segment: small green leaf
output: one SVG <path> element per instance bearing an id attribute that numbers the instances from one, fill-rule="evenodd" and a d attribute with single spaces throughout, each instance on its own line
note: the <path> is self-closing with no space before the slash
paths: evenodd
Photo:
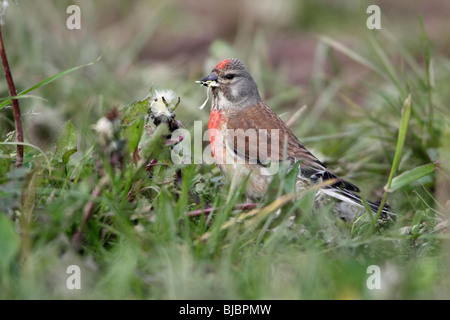
<path id="1" fill-rule="evenodd" d="M 53 159 L 59 162 L 63 162 L 66 165 L 69 160 L 70 156 L 77 151 L 77 134 L 75 128 L 70 119 L 63 127 L 60 132 L 56 144 L 56 148 Z"/>
<path id="2" fill-rule="evenodd" d="M 127 139 L 128 146 L 130 150 L 128 150 L 132 153 L 133 153 L 137 147 L 141 139 L 144 127 L 144 117 L 140 116 L 129 126 L 128 126 L 124 131 L 123 137 Z"/>
<path id="3" fill-rule="evenodd" d="M 150 107 L 150 100 L 151 96 L 152 88 L 150 88 L 150 93 L 149 97 L 139 101 L 130 103 L 130 104 L 120 111 L 120 115 L 121 121 L 123 125 L 128 125 L 132 123 L 137 117 L 142 117 L 147 114 Z"/>
<path id="4" fill-rule="evenodd" d="M 438 164 L 432 163 L 423 165 L 410 170 L 403 173 L 393 179 L 390 189 L 387 191 L 391 192 L 397 190 L 418 180 L 421 178 L 433 173 L 437 165 Z"/>

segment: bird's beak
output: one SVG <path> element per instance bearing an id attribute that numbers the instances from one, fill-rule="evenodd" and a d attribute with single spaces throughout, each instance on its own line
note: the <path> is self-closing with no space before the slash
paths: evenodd
<path id="1" fill-rule="evenodd" d="M 196 83 L 199 83 L 204 86 L 211 87 L 218 87 L 219 85 L 217 81 L 218 79 L 217 75 L 213 73 L 211 73 L 211 74 L 199 81 L 196 81 Z"/>

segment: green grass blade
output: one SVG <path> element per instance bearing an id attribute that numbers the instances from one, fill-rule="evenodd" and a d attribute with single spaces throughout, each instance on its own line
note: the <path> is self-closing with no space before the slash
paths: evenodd
<path id="1" fill-rule="evenodd" d="M 375 72 L 381 76 L 386 79 L 386 76 L 379 67 L 358 53 L 352 50 L 346 46 L 341 43 L 330 38 L 322 35 L 323 36 L 319 36 L 319 40 L 327 44 L 336 50 L 340 52 L 351 59 L 357 62 L 371 70 Z"/>
<path id="2" fill-rule="evenodd" d="M 378 56 L 386 72 L 387 72 L 390 79 L 402 96 L 403 98 L 405 95 L 405 90 L 401 84 L 400 80 L 396 74 L 394 66 L 392 64 L 384 51 L 381 47 L 379 43 L 371 37 L 370 39 L 369 37 L 369 42 L 374 50 Z"/>
<path id="3" fill-rule="evenodd" d="M 401 119 L 397 142 L 396 149 L 392 166 L 388 182 L 385 187 L 385 191 L 386 190 L 390 189 L 392 181 L 400 163 L 401 159 L 401 155 L 405 140 L 409 121 L 411 113 L 411 95 L 408 95 L 404 103 L 402 110 L 402 117 Z"/>
<path id="4" fill-rule="evenodd" d="M 17 95 L 19 96 L 8 97 L 0 98 L 0 101 L 1 103 L 6 102 L 10 103 L 12 99 L 18 100 L 21 99 L 36 99 L 44 101 L 49 101 L 46 99 L 38 96 L 32 95 Z"/>
<path id="5" fill-rule="evenodd" d="M 379 221 L 378 220 L 381 214 L 383 208 L 387 200 L 388 191 L 391 187 L 394 176 L 398 169 L 401 159 L 401 155 L 405 140 L 412 108 L 411 99 L 411 95 L 408 95 L 404 103 L 402 110 L 402 116 L 397 141 L 396 149 L 393 162 L 390 173 L 388 181 L 385 187 L 384 186 L 385 191 L 382 198 L 379 208 L 377 212 L 375 221 Z M 373 223 L 371 229 L 376 225 Z"/>
<path id="6" fill-rule="evenodd" d="M 387 191 L 392 192 L 401 188 L 409 184 L 414 182 L 423 177 L 433 172 L 438 164 L 432 163 L 424 165 L 420 166 L 413 169 L 405 172 L 394 178 L 390 187 Z"/>
<path id="7" fill-rule="evenodd" d="M 86 67 L 90 66 L 98 62 L 102 57 L 101 55 L 99 58 L 98 58 L 94 61 L 84 65 L 82 65 L 68 69 L 48 78 L 29 88 L 21 92 L 17 95 L 19 97 L 24 95 L 39 88 L 48 84 L 63 76 L 80 69 Z M 10 98 L 0 103 L 0 110 L 11 103 L 11 98 Z"/>

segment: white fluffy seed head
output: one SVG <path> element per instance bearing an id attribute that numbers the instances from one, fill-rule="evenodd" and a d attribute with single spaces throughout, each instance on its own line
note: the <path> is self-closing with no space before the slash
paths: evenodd
<path id="1" fill-rule="evenodd" d="M 155 89 L 155 93 L 150 105 L 151 111 L 155 117 L 165 116 L 170 118 L 171 112 L 175 106 L 177 102 L 175 93 L 171 90 L 166 90 L 156 91 Z"/>
<path id="2" fill-rule="evenodd" d="M 97 139 L 100 144 L 104 146 L 108 146 L 114 139 L 115 135 L 120 129 L 120 120 L 117 119 L 112 121 L 110 120 L 106 117 L 101 117 L 94 126 L 94 129 L 97 133 Z"/>
<path id="3" fill-rule="evenodd" d="M 7 0 L 1 0 L 0 3 L 0 24 L 3 25 L 5 12 L 9 4 Z"/>
<path id="4" fill-rule="evenodd" d="M 105 117 L 101 117 L 95 125 L 94 128 L 98 134 L 107 138 L 112 139 L 114 134 L 114 131 L 113 124 L 110 120 Z"/>

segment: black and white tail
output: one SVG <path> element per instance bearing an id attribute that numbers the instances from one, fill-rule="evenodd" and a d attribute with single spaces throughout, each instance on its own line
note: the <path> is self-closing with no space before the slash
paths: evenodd
<path id="1" fill-rule="evenodd" d="M 360 196 L 348 190 L 339 188 L 335 188 L 331 187 L 332 188 L 324 188 L 320 190 L 327 195 L 337 199 L 357 206 L 363 208 L 365 208 L 362 200 Z M 384 206 L 379 217 L 383 219 L 388 219 L 397 214 L 393 213 L 386 204 Z M 373 213 L 377 213 L 379 209 L 379 203 L 373 202 L 368 200 L 367 203 Z"/>
<path id="2" fill-rule="evenodd" d="M 333 179 L 335 182 L 330 186 L 322 188 L 321 191 L 325 194 L 336 199 L 355 205 L 362 208 L 366 208 L 365 207 L 361 198 L 358 194 L 354 193 L 360 191 L 358 187 L 346 181 L 339 178 L 330 172 L 326 170 L 322 171 L 319 171 L 310 176 L 310 179 L 317 182 L 319 180 L 324 181 Z M 397 215 L 391 211 L 387 205 L 384 206 L 379 217 L 383 219 L 388 219 Z M 367 203 L 373 213 L 377 213 L 379 209 L 380 204 L 375 202 L 367 201 Z"/>

